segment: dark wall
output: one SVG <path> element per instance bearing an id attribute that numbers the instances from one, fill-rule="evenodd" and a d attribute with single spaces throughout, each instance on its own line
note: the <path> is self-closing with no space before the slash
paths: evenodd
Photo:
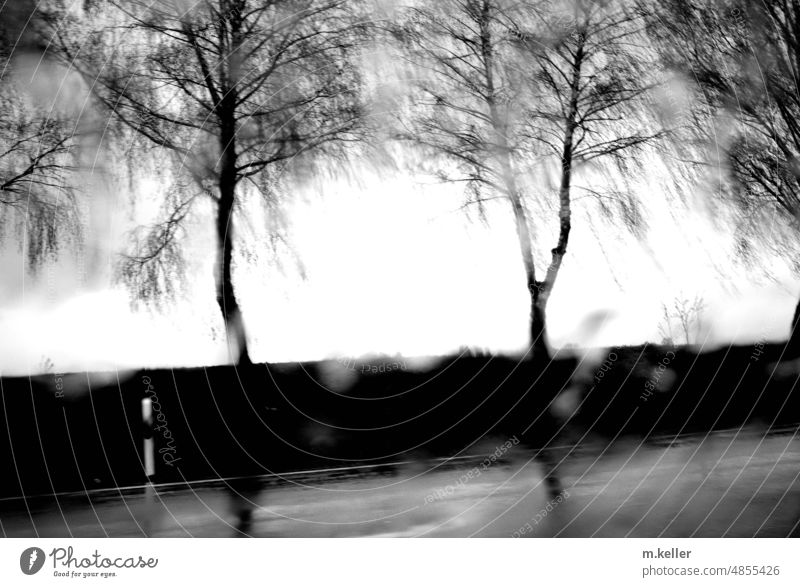
<path id="1" fill-rule="evenodd" d="M 10 496 L 122 486 L 146 481 L 141 452 L 145 430 L 141 420 L 141 398 L 151 397 L 155 410 L 156 481 L 176 481 L 394 461 L 414 457 L 446 456 L 473 450 L 473 444 L 488 436 L 505 441 L 513 436 L 534 447 L 559 439 L 554 436 L 561 423 L 550 416 L 549 403 L 570 383 L 576 361 L 560 360 L 544 365 L 501 358 L 450 358 L 423 370 L 346 367 L 346 386 L 326 387 L 332 363 L 258 365 L 242 370 L 229 367 L 142 371 L 123 378 L 115 374 L 73 375 L 2 379 L 0 415 L 8 431 L 0 436 L 0 495 Z M 568 423 L 573 430 L 607 437 L 685 432 L 737 426 L 752 420 L 769 425 L 800 421 L 796 373 L 772 378 L 768 366 L 780 356 L 781 346 L 768 344 L 754 360 L 752 347 L 737 347 L 700 355 L 677 349 L 667 366 L 671 376 L 659 380 L 659 389 L 643 400 L 642 394 L 668 349 L 645 347 L 617 349 L 601 379 L 585 382 L 579 395 L 581 408 Z"/>
<path id="2" fill-rule="evenodd" d="M 141 399 L 148 396 L 153 402 L 155 422 L 156 480 L 173 481 L 319 468 L 331 468 L 420 456 L 445 456 L 465 451 L 487 435 L 521 438 L 535 444 L 548 441 L 554 431 L 548 418 L 539 417 L 568 377 L 565 363 L 552 363 L 546 369 L 508 359 L 465 358 L 444 361 L 427 371 L 400 370 L 373 373 L 353 370 L 352 385 L 334 392 L 323 384 L 327 364 L 259 365 L 244 369 L 222 368 L 142 371 L 121 381 L 111 377 L 87 387 L 79 375 L 63 377 L 61 397 L 57 397 L 53 382 L 58 376 L 2 380 L 3 416 L 9 419 L 9 434 L 0 439 L 3 475 L 0 490 L 4 496 L 127 485 L 145 481 L 142 447 Z"/>
<path id="3" fill-rule="evenodd" d="M 47 376 L 35 378 L 5 378 L 0 381 L 1 396 L 0 415 L 4 431 L 0 436 L 0 495 L 27 495 L 128 485 L 140 482 L 144 478 L 140 461 L 141 431 L 131 424 L 140 414 L 139 399 L 117 386 L 109 386 L 104 376 L 99 383 L 85 375 L 79 376 Z"/>

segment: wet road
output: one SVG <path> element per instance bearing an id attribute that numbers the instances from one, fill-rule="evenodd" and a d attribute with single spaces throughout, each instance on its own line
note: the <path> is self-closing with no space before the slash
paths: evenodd
<path id="1" fill-rule="evenodd" d="M 256 480 L 142 487 L 24 500 L 0 500 L 0 532 L 9 537 L 257 536 L 262 537 L 428 536 L 709 537 L 780 537 L 800 535 L 800 429 L 786 429 L 766 435 L 754 428 L 666 439 L 657 442 L 621 441 L 608 446 L 597 443 L 555 449 L 551 454 L 561 462 L 559 473 L 564 491 L 554 498 L 544 489 L 542 464 L 519 446 L 504 448 L 507 438 L 485 442 L 474 455 L 450 461 L 424 461 L 263 477 Z"/>

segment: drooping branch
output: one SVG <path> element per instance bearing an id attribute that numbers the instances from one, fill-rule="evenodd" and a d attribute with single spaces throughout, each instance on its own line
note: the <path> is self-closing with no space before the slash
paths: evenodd
<path id="1" fill-rule="evenodd" d="M 4 104 L 0 114 L 0 238 L 10 233 L 25 255 L 29 268 L 34 271 L 44 259 L 56 255 L 62 247 L 68 244 L 79 246 L 82 240 L 82 225 L 74 178 L 79 169 L 77 152 L 81 137 L 73 122 L 60 119 L 55 112 L 39 105 L 27 91 L 26 86 L 16 75 L 14 62 L 7 58 L 0 58 L 0 100 Z"/>

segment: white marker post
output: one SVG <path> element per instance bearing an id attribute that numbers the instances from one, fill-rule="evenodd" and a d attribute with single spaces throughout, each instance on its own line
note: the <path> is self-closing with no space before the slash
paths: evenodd
<path id="1" fill-rule="evenodd" d="M 141 404 L 142 418 L 144 467 L 147 480 L 145 487 L 143 531 L 147 537 L 152 536 L 152 528 L 155 515 L 155 490 L 152 483 L 152 478 L 155 474 L 154 444 L 153 431 L 153 416 L 152 399 L 148 397 L 142 399 Z"/>
<path id="2" fill-rule="evenodd" d="M 153 429 L 152 402 L 151 398 L 143 398 L 141 403 L 142 407 L 142 416 L 144 435 L 144 458 L 145 472 L 148 482 L 155 472 Z"/>

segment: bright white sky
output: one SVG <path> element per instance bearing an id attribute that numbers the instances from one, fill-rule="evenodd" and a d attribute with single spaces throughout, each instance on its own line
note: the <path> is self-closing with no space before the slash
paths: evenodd
<path id="1" fill-rule="evenodd" d="M 307 274 L 303 281 L 290 261 L 282 271 L 262 264 L 246 266 L 236 275 L 251 341 L 255 361 L 313 360 L 336 355 L 357 356 L 379 353 L 412 356 L 452 353 L 465 345 L 498 352 L 519 352 L 526 343 L 528 300 L 512 222 L 501 210 L 490 211 L 488 226 L 468 219 L 460 209 L 460 188 L 437 185 L 400 173 L 380 175 L 369 173 L 356 188 L 343 181 L 312 187 L 289 208 L 290 238 Z M 744 279 L 744 270 L 717 270 L 732 265 L 725 254 L 729 236 L 696 212 L 669 213 L 660 183 L 652 176 L 639 187 L 647 196 L 650 230 L 644 243 L 597 223 L 594 231 L 605 236 L 599 241 L 586 219 L 576 219 L 571 247 L 549 309 L 550 344 L 609 345 L 657 341 L 662 302 L 701 294 L 707 303 L 708 345 L 785 337 L 799 287 L 779 261 L 771 270 L 777 281 Z M 87 253 L 77 261 L 68 258 L 42 269 L 35 278 L 24 272 L 21 256 L 8 250 L 2 258 L 4 278 L 0 286 L 0 370 L 3 374 L 37 372 L 49 360 L 58 371 L 166 365 L 198 365 L 224 362 L 226 355 L 213 295 L 210 249 L 195 245 L 196 274 L 186 298 L 161 314 L 131 311 L 125 291 L 110 286 L 109 269 L 125 237 L 125 196 L 97 184 Z M 582 322 L 604 311 L 608 317 L 604 329 L 589 332 Z M 140 189 L 160 189 L 154 181 Z"/>

